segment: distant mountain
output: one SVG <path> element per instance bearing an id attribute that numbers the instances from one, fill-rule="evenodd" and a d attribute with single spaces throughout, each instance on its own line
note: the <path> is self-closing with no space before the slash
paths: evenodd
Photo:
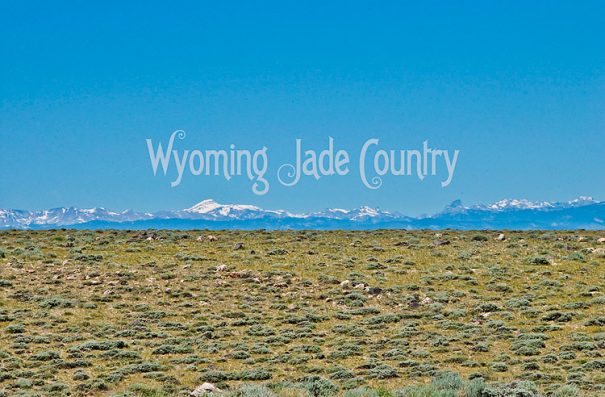
<path id="1" fill-rule="evenodd" d="M 102 208 L 81 209 L 73 207 L 62 207 L 48 210 L 38 211 L 14 210 L 4 210 L 0 209 L 0 228 L 15 228 L 19 229 L 24 228 L 49 227 L 59 227 L 85 223 L 98 220 L 114 222 L 132 221 L 150 219 L 155 215 L 148 213 L 138 213 L 130 210 L 119 212 L 115 212 Z"/>
<path id="2" fill-rule="evenodd" d="M 561 209 L 585 206 L 600 203 L 591 197 L 581 196 L 573 200 L 566 202 L 560 202 L 546 201 L 534 202 L 524 199 L 504 199 L 488 205 L 481 204 L 468 207 L 463 206 L 461 200 L 454 200 L 443 212 L 461 212 L 471 210 L 498 211 L 534 210 L 557 209 Z"/>
<path id="3" fill-rule="evenodd" d="M 204 200 L 187 209 L 162 211 L 151 213 L 136 212 L 131 210 L 116 212 L 101 208 L 82 209 L 71 207 L 38 211 L 16 210 L 0 210 L 0 229 L 41 229 L 64 228 L 99 229 L 143 229 L 156 228 L 179 229 L 375 229 L 383 228 L 418 229 L 591 229 L 605 229 L 605 202 L 596 201 L 590 197 L 580 197 L 567 202 L 533 202 L 526 200 L 506 199 L 487 205 L 464 206 L 460 200 L 455 200 L 442 211 L 431 216 L 411 217 L 366 206 L 350 210 L 337 208 L 331 208 L 316 212 L 297 214 L 281 210 L 266 210 L 253 205 L 233 204 L 222 204 L 210 199 Z"/>
<path id="4" fill-rule="evenodd" d="M 265 210 L 253 205 L 229 204 L 220 204 L 213 200 L 207 199 L 187 209 L 178 212 L 179 218 L 192 219 L 206 219 L 210 220 L 227 219 L 255 219 L 269 217 L 294 217 L 297 216 L 282 210 L 273 211 L 271 210 Z"/>
<path id="5" fill-rule="evenodd" d="M 489 205 L 478 205 L 466 207 L 458 200 L 454 201 L 441 212 L 435 215 L 416 220 L 414 227 L 434 229 L 452 228 L 457 229 L 605 229 L 605 202 L 600 202 L 588 197 L 582 197 L 566 202 L 532 202 L 525 200 L 501 200 Z"/>
<path id="6" fill-rule="evenodd" d="M 337 208 L 330 208 L 325 210 L 304 215 L 299 215 L 299 217 L 333 219 L 357 221 L 367 221 L 371 220 L 372 222 L 397 219 L 405 217 L 375 208 L 367 206 L 363 206 L 356 209 L 348 210 Z"/>

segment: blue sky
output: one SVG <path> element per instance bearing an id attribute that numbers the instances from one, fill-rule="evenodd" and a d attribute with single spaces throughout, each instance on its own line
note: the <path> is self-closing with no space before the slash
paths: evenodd
<path id="1" fill-rule="evenodd" d="M 582 194 L 605 200 L 605 2 L 504 2 L 474 1 L 456 2 L 182 2 L 73 2 L 4 2 L 0 3 L 0 208 L 39 209 L 70 205 L 145 210 L 186 208 L 208 196 L 222 202 L 242 202 L 297 211 L 368 205 L 414 214 L 434 212 L 458 197 L 467 203 L 491 202 L 505 197 L 541 200 L 566 200 Z M 321 151 L 331 135 L 337 146 L 355 155 L 365 140 L 376 136 L 386 148 L 418 148 L 426 138 L 434 146 L 461 151 L 453 183 L 443 189 L 437 179 L 386 177 L 380 190 L 364 188 L 356 174 L 305 181 L 290 189 L 279 185 L 274 177 L 269 194 L 256 196 L 245 178 L 190 177 L 171 189 L 168 177 L 153 175 L 144 139 L 164 140 L 177 128 L 188 132 L 182 148 L 227 148 L 231 142 L 242 148 L 269 147 L 270 173 L 294 157 L 294 139 L 301 138 L 304 144 Z"/>

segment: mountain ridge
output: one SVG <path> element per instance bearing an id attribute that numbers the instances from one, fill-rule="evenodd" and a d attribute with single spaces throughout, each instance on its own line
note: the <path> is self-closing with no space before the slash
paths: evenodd
<path id="1" fill-rule="evenodd" d="M 488 205 L 480 204 L 465 207 L 461 200 L 455 200 L 441 211 L 431 215 L 412 217 L 367 206 L 351 209 L 333 208 L 307 213 L 293 213 L 283 210 L 268 210 L 249 204 L 221 204 L 211 199 L 206 199 L 186 209 L 158 211 L 153 213 L 128 210 L 117 212 L 101 207 L 88 208 L 62 207 L 39 211 L 17 210 L 0 210 L 0 229 L 105 228 L 130 228 L 134 229 L 149 228 L 216 228 L 319 229 L 366 229 L 389 228 L 414 229 L 422 228 L 433 229 L 451 228 L 460 229 L 476 228 L 481 229 L 515 228 L 524 229 L 555 229 L 568 228 L 605 229 L 605 203 L 586 196 L 581 196 L 568 202 L 546 201 L 534 202 L 523 199 L 504 199 Z"/>

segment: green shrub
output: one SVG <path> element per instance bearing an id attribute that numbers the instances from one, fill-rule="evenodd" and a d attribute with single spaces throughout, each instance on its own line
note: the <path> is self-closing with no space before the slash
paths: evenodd
<path id="1" fill-rule="evenodd" d="M 578 388 L 574 385 L 564 385 L 559 388 L 553 393 L 552 397 L 580 397 L 583 395 L 582 394 Z"/>
<path id="2" fill-rule="evenodd" d="M 494 362 L 496 363 L 492 363 L 491 368 L 493 371 L 498 372 L 505 372 L 508 370 L 508 366 L 506 363 L 500 362 Z"/>
<path id="3" fill-rule="evenodd" d="M 540 397 L 536 387 L 533 382 L 525 381 L 519 381 L 521 382 L 501 383 L 488 384 L 482 391 L 480 397 Z"/>
<path id="4" fill-rule="evenodd" d="M 342 396 L 343 397 L 381 397 L 377 390 L 365 387 L 360 387 L 362 388 L 357 388 L 345 391 Z"/>
<path id="5" fill-rule="evenodd" d="M 536 256 L 529 259 L 529 263 L 533 265 L 547 265 L 551 264 L 551 262 L 548 258 L 540 256 Z"/>
<path id="6" fill-rule="evenodd" d="M 297 385 L 299 387 L 309 392 L 310 395 L 314 397 L 331 397 L 335 395 L 339 390 L 337 386 L 333 383 L 327 379 L 316 376 L 310 376 L 302 379 Z"/>
<path id="7" fill-rule="evenodd" d="M 484 397 L 483 393 L 485 386 L 482 379 L 476 379 L 464 382 L 457 373 L 449 372 L 443 372 L 435 375 L 430 384 L 417 386 L 410 386 L 395 392 L 395 397 Z"/>
<path id="8" fill-rule="evenodd" d="M 244 385 L 220 395 L 227 397 L 277 397 L 277 395 L 270 389 L 265 386 L 259 385 Z"/>
<path id="9" fill-rule="evenodd" d="M 61 358 L 60 357 L 59 353 L 55 351 L 41 351 L 32 356 L 31 359 L 37 361 L 48 361 L 53 360 Z"/>

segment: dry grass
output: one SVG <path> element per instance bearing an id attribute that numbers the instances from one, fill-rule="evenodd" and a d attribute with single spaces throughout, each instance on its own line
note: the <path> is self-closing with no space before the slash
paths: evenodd
<path id="1" fill-rule="evenodd" d="M 89 231 L 4 231 L 0 237 L 0 311 L 0 387 L 6 395 L 106 395 L 123 392 L 134 384 L 144 384 L 165 395 L 184 395 L 206 379 L 226 389 L 242 383 L 278 383 L 323 378 L 342 389 L 366 386 L 394 389 L 427 381 L 439 371 L 452 370 L 467 378 L 482 378 L 489 381 L 532 380 L 545 394 L 564 383 L 574 383 L 590 395 L 605 395 L 605 253 L 596 242 L 599 232 L 508 232 L 506 241 L 496 241 L 497 232 L 443 232 L 441 237 L 427 231 L 321 232 L 187 232 L 157 231 L 154 241 L 139 232 Z M 198 236 L 216 235 L 218 241 L 197 241 Z"/>

